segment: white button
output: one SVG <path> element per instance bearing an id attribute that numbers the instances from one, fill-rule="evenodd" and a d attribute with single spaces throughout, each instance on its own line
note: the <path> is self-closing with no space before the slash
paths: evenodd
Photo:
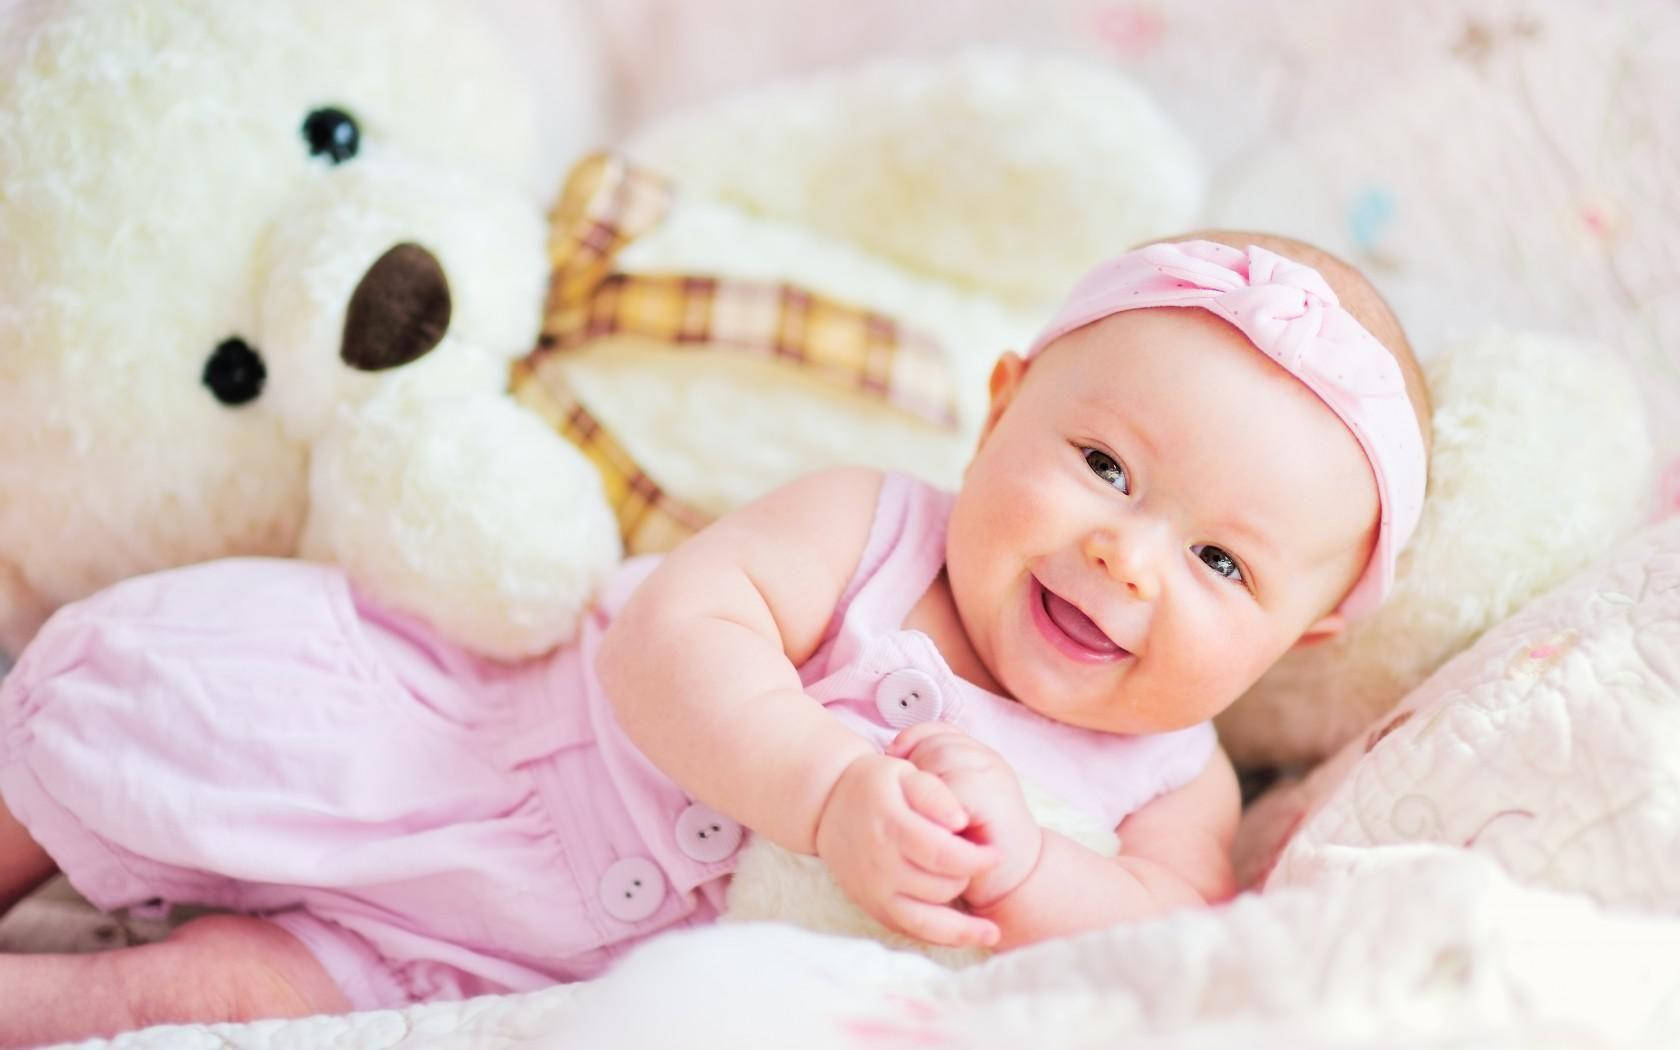
<path id="1" fill-rule="evenodd" d="M 665 893 L 665 878 L 652 860 L 641 857 L 630 857 L 614 862 L 603 874 L 598 885 L 601 901 L 608 915 L 623 922 L 632 923 L 649 917 L 659 908 Z"/>
<path id="2" fill-rule="evenodd" d="M 942 706 L 939 692 L 931 676 L 912 667 L 891 672 L 878 683 L 875 694 L 875 702 L 878 710 L 889 726 L 900 728 L 934 719 L 940 716 Z"/>
<path id="3" fill-rule="evenodd" d="M 720 861 L 732 855 L 740 846 L 743 836 L 743 828 L 738 822 L 696 802 L 685 808 L 676 820 L 675 829 L 677 844 L 680 850 L 691 859 L 706 863 Z"/>

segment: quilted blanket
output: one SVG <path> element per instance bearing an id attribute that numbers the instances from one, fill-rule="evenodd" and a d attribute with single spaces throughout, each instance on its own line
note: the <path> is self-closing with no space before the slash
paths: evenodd
<path id="1" fill-rule="evenodd" d="M 1293 791 L 1276 794 L 1248 818 L 1251 829 L 1281 828 L 1263 888 L 1216 910 L 1193 911 L 1034 946 L 958 971 L 866 941 L 834 938 L 775 924 L 726 924 L 654 940 L 597 982 L 517 996 L 283 1023 L 153 1029 L 113 1040 L 119 1048 L 462 1047 L 933 1047 L 1282 1045 L 1669 1046 L 1680 1019 L 1680 856 L 1680 517 L 1652 528 L 1485 635 Z"/>

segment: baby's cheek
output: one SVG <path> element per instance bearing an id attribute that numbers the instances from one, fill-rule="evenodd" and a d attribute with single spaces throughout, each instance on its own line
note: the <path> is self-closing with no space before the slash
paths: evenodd
<path id="1" fill-rule="evenodd" d="M 1056 502 L 1045 492 L 1045 486 L 1022 479 L 1002 486 L 991 504 L 987 520 L 998 536 L 1017 536 L 1025 534 L 1036 524 L 1059 519 L 1052 512 Z"/>
<path id="2" fill-rule="evenodd" d="M 1232 645 L 1224 655 L 1215 688 L 1210 691 L 1208 717 L 1219 713 L 1236 701 L 1290 649 L 1296 637 L 1293 633 L 1286 637 L 1267 629 L 1267 625 L 1252 627 L 1245 643 Z M 1233 634 L 1232 638 L 1243 638 L 1243 634 Z"/>
<path id="3" fill-rule="evenodd" d="M 1195 662 L 1193 667 L 1186 668 L 1182 680 L 1183 688 L 1162 691 L 1171 701 L 1158 713 L 1162 729 L 1188 726 L 1210 718 L 1229 707 L 1281 656 L 1285 648 L 1274 644 L 1248 645 L 1241 628 L 1234 627 L 1218 636 L 1221 642 L 1208 647 Z"/>

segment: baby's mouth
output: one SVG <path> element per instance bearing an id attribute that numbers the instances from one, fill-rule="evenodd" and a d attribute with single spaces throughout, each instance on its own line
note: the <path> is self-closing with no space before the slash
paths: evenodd
<path id="1" fill-rule="evenodd" d="M 1040 629 L 1056 647 L 1074 658 L 1094 662 L 1106 662 L 1129 655 L 1128 651 L 1115 642 L 1087 615 L 1076 606 L 1048 589 L 1034 577 L 1034 589 L 1037 593 L 1033 596 L 1034 618 Z"/>

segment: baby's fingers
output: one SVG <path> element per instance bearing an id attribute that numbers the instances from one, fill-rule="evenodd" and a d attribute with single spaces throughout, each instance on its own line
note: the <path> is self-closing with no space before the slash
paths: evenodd
<path id="1" fill-rule="evenodd" d="M 953 726 L 938 719 L 915 724 L 902 730 L 888 745 L 885 752 L 889 757 L 908 758 L 918 745 L 931 738 L 948 733 L 961 733 Z"/>
<path id="2" fill-rule="evenodd" d="M 969 824 L 969 815 L 949 786 L 936 775 L 917 770 L 901 777 L 901 788 L 905 801 L 914 812 L 953 832 L 961 831 Z"/>
<path id="3" fill-rule="evenodd" d="M 948 904 L 958 899 L 968 889 L 970 881 L 967 877 L 941 875 L 916 868 L 912 865 L 904 867 L 892 879 L 894 895 L 930 904 Z"/>
<path id="4" fill-rule="evenodd" d="M 900 854 L 913 865 L 927 872 L 966 879 L 990 868 L 998 862 L 999 855 L 995 847 L 975 842 L 929 821 L 916 820 L 899 828 L 895 837 Z"/>
<path id="5" fill-rule="evenodd" d="M 932 904 L 900 895 L 892 898 L 886 904 L 888 924 L 913 937 L 929 943 L 954 947 L 989 947 L 997 943 L 1001 932 L 995 923 L 969 914 L 948 905 Z"/>

